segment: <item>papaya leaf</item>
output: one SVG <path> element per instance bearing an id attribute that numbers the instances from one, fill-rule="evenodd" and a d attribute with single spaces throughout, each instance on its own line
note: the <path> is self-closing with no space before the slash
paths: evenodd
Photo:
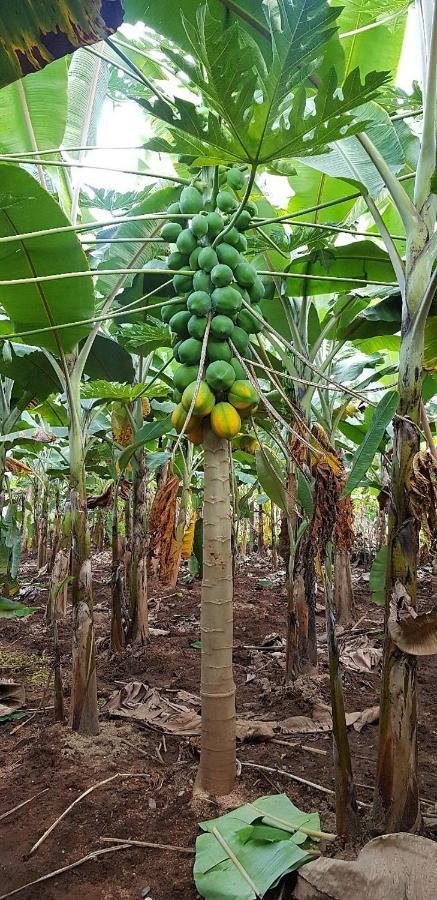
<path id="1" fill-rule="evenodd" d="M 195 63 L 188 66 L 185 53 L 170 52 L 172 63 L 188 74 L 209 110 L 206 114 L 198 104 L 176 97 L 172 106 L 162 101 L 138 100 L 152 116 L 162 120 L 168 127 L 170 139 L 156 138 L 146 146 L 151 150 L 189 155 L 204 164 L 236 159 L 253 164 L 269 164 L 284 157 L 304 157 L 327 153 L 332 143 L 354 134 L 363 129 L 367 119 L 352 112 L 374 97 L 386 80 L 386 73 L 369 72 L 362 83 L 358 68 L 351 71 L 341 86 L 334 67 L 324 73 L 316 89 L 308 86 L 308 76 L 320 67 L 326 46 L 336 32 L 335 22 L 341 8 L 329 6 L 324 0 L 297 0 L 272 7 L 265 5 L 267 16 L 266 28 L 271 37 L 262 50 L 252 35 L 240 22 L 224 23 L 222 17 L 215 18 L 213 5 L 198 6 L 196 21 L 185 19 L 184 23 Z"/>

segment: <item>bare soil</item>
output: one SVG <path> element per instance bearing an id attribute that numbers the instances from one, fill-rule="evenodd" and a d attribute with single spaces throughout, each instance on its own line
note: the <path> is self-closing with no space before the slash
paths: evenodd
<path id="1" fill-rule="evenodd" d="M 224 803 L 192 801 L 192 791 L 198 760 L 198 740 L 167 736 L 164 744 L 160 733 L 102 715 L 100 736 L 90 740 L 73 734 L 67 725 L 53 723 L 53 689 L 46 687 L 52 660 L 50 633 L 44 618 L 48 579 L 38 575 L 34 560 L 26 561 L 22 578 L 29 588 L 26 603 L 40 607 L 29 619 L 3 621 L 0 627 L 0 676 L 25 683 L 28 709 L 36 711 L 32 720 L 0 724 L 0 815 L 46 788 L 45 793 L 0 823 L 0 889 L 3 894 L 106 846 L 101 837 L 129 838 L 193 849 L 199 822 L 261 795 L 284 791 L 299 808 L 319 811 L 324 830 L 335 831 L 334 798 L 314 788 L 291 781 L 277 771 L 271 774 L 242 766 L 234 795 Z M 311 716 L 315 703 L 329 703 L 322 595 L 318 593 L 320 653 L 319 675 L 301 677 L 295 685 L 284 686 L 284 652 L 259 649 L 269 634 L 285 635 L 286 600 L 282 577 L 270 571 L 269 557 L 255 556 L 238 568 L 235 586 L 235 673 L 238 715 L 257 719 L 280 720 L 299 714 Z M 192 644 L 199 640 L 200 583 L 182 584 L 170 592 L 151 582 L 149 587 L 152 627 L 169 631 L 169 635 L 152 635 L 148 647 L 116 658 L 109 653 L 110 560 L 105 552 L 94 559 L 99 699 L 101 706 L 121 683 L 136 679 L 166 691 L 184 690 L 199 694 L 200 650 Z M 20 900 L 140 900 L 194 900 L 197 896 L 191 874 L 194 855 L 177 851 L 134 848 L 107 854 L 47 882 L 19 892 Z M 333 788 L 330 733 L 278 735 L 279 740 L 239 744 L 238 759 L 284 770 L 328 788 Z M 435 704 L 437 658 L 431 656 L 419 662 L 420 719 L 419 732 L 421 795 L 437 807 L 437 714 Z M 349 730 L 359 800 L 371 803 L 377 747 L 377 724 L 360 731 Z M 346 711 L 362 710 L 378 703 L 380 674 L 344 671 Z M 372 604 L 360 569 L 354 572 L 356 622 L 381 647 L 382 610 Z M 147 778 L 117 778 L 82 800 L 29 859 L 27 853 L 44 831 L 82 791 L 117 772 L 147 774 Z M 68 706 L 71 641 L 70 621 L 59 627 L 66 700 Z M 431 600 L 426 578 L 421 583 L 423 600 Z M 326 851 L 344 854 L 347 850 L 334 846 Z M 364 842 L 368 834 L 363 811 Z M 270 587 L 259 582 L 272 577 Z M 340 639 L 351 634 L 348 627 Z"/>

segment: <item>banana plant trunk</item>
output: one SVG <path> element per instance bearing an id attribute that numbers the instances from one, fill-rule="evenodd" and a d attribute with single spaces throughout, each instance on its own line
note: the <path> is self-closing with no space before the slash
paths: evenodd
<path id="1" fill-rule="evenodd" d="M 72 375 L 69 397 L 70 494 L 71 514 L 72 568 L 73 640 L 73 664 L 70 720 L 73 729 L 84 735 L 94 735 L 98 733 L 98 716 L 92 585 L 92 575 L 90 553 L 90 536 L 88 520 L 83 439 L 80 415 L 80 381 Z"/>
<path id="2" fill-rule="evenodd" d="M 334 556 L 334 606 L 337 624 L 345 625 L 349 624 L 353 621 L 354 601 L 350 560 L 350 552 L 342 548 L 336 548 Z"/>
<path id="3" fill-rule="evenodd" d="M 149 634 L 148 611 L 147 574 L 147 526 L 146 522 L 147 512 L 146 502 L 147 480 L 144 449 L 140 449 L 136 455 L 133 485 L 133 523 L 131 547 L 130 586 L 129 611 L 130 617 L 130 640 L 133 644 L 140 645 L 146 644 Z"/>
<path id="4" fill-rule="evenodd" d="M 51 546 L 50 555 L 48 563 L 48 570 L 51 574 L 54 564 L 59 547 L 61 536 L 61 523 L 60 500 L 60 492 L 58 486 L 55 490 L 55 506 L 54 519 L 51 538 Z"/>
<path id="5" fill-rule="evenodd" d="M 219 438 L 207 427 L 204 442 L 204 520 L 203 543 L 203 572 L 201 606 L 201 689 L 202 723 L 201 754 L 196 786 L 198 791 L 213 795 L 224 795 L 230 793 L 234 786 L 236 770 L 236 736 L 235 691 L 232 662 L 233 638 L 233 597 L 229 450 L 227 441 Z"/>
<path id="6" fill-rule="evenodd" d="M 123 624 L 123 609 L 125 605 L 125 567 L 124 562 L 125 548 L 123 540 L 120 534 L 119 523 L 118 500 L 118 491 L 117 488 L 114 492 L 112 526 L 112 598 L 111 621 L 111 649 L 118 654 L 123 652 L 125 644 L 125 638 Z"/>
<path id="7" fill-rule="evenodd" d="M 45 486 L 43 490 L 41 500 L 40 514 L 38 520 L 38 569 L 43 568 L 47 561 L 48 526 L 48 490 Z"/>
<path id="8" fill-rule="evenodd" d="M 417 775 L 417 738 L 416 657 L 403 652 L 394 644 L 386 630 L 381 692 L 379 738 L 376 787 L 374 802 L 374 818 L 378 827 L 385 831 L 417 831 L 421 822 Z M 417 327 L 413 317 L 403 329 L 399 369 L 399 407 L 394 426 L 394 441 L 391 502 L 388 520 L 388 561 L 386 583 L 386 624 L 389 616 L 393 590 L 397 583 L 403 585 L 409 596 L 409 604 L 415 609 L 417 586 L 417 561 L 419 546 L 419 524 L 409 503 L 408 483 L 414 455 L 419 451 L 419 434 L 422 366 L 423 360 L 424 330 Z"/>
<path id="9" fill-rule="evenodd" d="M 277 514 L 276 516 L 277 508 L 272 500 L 271 507 L 271 555 L 272 567 L 273 571 L 276 571 L 278 567 L 277 536 L 276 531 Z"/>
<path id="10" fill-rule="evenodd" d="M 333 753 L 335 777 L 336 812 L 336 824 L 337 832 L 342 838 L 352 841 L 360 834 L 360 823 L 354 785 L 350 750 L 346 724 L 344 701 L 340 670 L 340 656 L 337 643 L 333 607 L 332 547 L 328 544 L 325 562 L 324 575 L 326 602 L 326 620 L 328 659 L 333 727 Z"/>

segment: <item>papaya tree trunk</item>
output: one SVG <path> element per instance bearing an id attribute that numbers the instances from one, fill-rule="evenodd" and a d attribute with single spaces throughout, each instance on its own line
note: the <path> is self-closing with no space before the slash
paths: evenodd
<path id="1" fill-rule="evenodd" d="M 71 514 L 73 633 L 73 664 L 70 720 L 73 729 L 84 735 L 93 735 L 98 733 L 98 716 L 92 586 L 92 575 L 90 553 L 90 537 L 88 521 L 83 438 L 80 417 L 80 381 L 72 375 L 69 399 L 70 492 Z"/>
<path id="2" fill-rule="evenodd" d="M 233 635 L 233 587 L 232 576 L 229 448 L 227 441 L 219 438 L 207 427 L 204 442 L 204 520 L 203 545 L 203 572 L 201 606 L 201 689 L 202 723 L 201 754 L 196 786 L 198 790 L 214 795 L 226 795 L 233 789 L 236 771 L 235 692 L 232 663 Z"/>
<path id="3" fill-rule="evenodd" d="M 348 550 L 336 547 L 334 557 L 334 606 L 337 624 L 345 625 L 351 623 L 353 620 L 354 600 L 352 582 L 350 559 L 350 554 Z"/>
<path id="4" fill-rule="evenodd" d="M 133 485 L 133 525 L 131 547 L 130 588 L 129 606 L 130 622 L 129 638 L 132 643 L 143 645 L 147 642 L 149 632 L 148 617 L 147 572 L 147 527 L 146 520 L 147 512 L 146 501 L 147 481 L 144 449 L 137 451 Z"/>
<path id="5" fill-rule="evenodd" d="M 420 811 L 417 776 L 417 740 L 416 657 L 402 652 L 392 641 L 387 631 L 385 640 L 381 697 L 377 777 L 374 806 L 374 818 L 379 827 L 386 831 L 417 830 L 420 823 Z M 409 597 L 409 604 L 415 609 L 417 588 L 417 561 L 419 545 L 419 524 L 409 503 L 408 482 L 414 455 L 419 451 L 419 432 L 422 364 L 423 360 L 424 331 L 418 332 L 413 319 L 403 332 L 399 369 L 399 385 L 400 399 L 398 413 L 394 426 L 395 431 L 392 472 L 392 489 L 388 525 L 388 562 L 386 584 L 386 623 L 388 619 L 394 589 L 397 584 L 403 585 Z"/>

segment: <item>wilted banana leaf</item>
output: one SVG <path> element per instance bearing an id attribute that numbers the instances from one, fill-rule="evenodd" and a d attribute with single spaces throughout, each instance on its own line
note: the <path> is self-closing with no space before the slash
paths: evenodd
<path id="1" fill-rule="evenodd" d="M 0 47 L 0 88 L 21 78 L 25 75 L 43 68 L 49 63 L 72 52 L 81 46 L 95 43 L 116 30 L 123 22 L 123 6 L 121 0 L 88 0 L 87 4 L 78 0 L 61 0 L 57 2 L 50 0 L 20 0 L 20 2 L 2 3 L 0 13 L 0 32 L 2 36 Z"/>

